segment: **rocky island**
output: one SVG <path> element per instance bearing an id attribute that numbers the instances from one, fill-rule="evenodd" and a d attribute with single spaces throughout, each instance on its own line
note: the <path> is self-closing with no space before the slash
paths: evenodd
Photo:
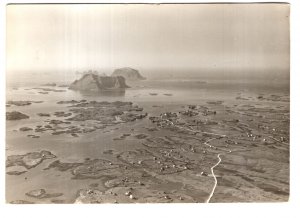
<path id="1" fill-rule="evenodd" d="M 120 76 L 99 76 L 95 74 L 84 74 L 79 80 L 75 80 L 70 86 L 69 89 L 73 90 L 86 91 L 95 91 L 116 90 L 121 90 L 126 88 L 130 88 L 126 83 L 126 81 L 124 77 Z"/>
<path id="2" fill-rule="evenodd" d="M 183 218 L 187 213 L 220 218 L 245 216 L 253 218 L 262 216 L 274 218 L 291 217 L 285 214 L 293 212 L 290 206 L 295 206 L 295 189 L 290 183 L 298 184 L 294 178 L 297 173 L 289 168 L 295 163 L 297 135 L 290 138 L 290 131 L 295 132 L 295 122 L 290 102 L 295 90 L 290 88 L 290 20 L 290 3 L 268 4 L 167 4 L 152 5 L 126 4 L 77 5 L 72 4 L 37 7 L 33 5 L 10 5 L 7 11 L 7 65 L 3 73 L 5 77 L 5 113 L 6 117 L 3 135 L 3 157 L 5 180 L 2 189 L 4 204 L 124 204 L 119 206 L 128 210 L 117 210 L 117 206 L 97 206 L 98 211 L 93 210 L 92 206 L 74 206 L 69 210 L 36 210 L 28 210 L 7 205 L 1 211 L 11 217 L 58 216 L 62 214 L 73 218 L 73 212 L 76 216 L 107 215 L 121 217 L 147 215 L 152 218 L 158 218 L 163 216 Z M 240 210 L 235 203 L 263 203 L 258 210 Z M 128 205 L 137 203 L 159 203 L 154 210 L 147 205 Z M 219 203 L 234 203 L 220 208 Z M 218 203 L 207 207 L 201 203 Z"/>
<path id="3" fill-rule="evenodd" d="M 112 76 L 121 76 L 125 78 L 126 80 L 131 81 L 145 80 L 146 78 L 141 75 L 138 70 L 127 67 L 123 68 L 120 68 L 113 71 Z"/>

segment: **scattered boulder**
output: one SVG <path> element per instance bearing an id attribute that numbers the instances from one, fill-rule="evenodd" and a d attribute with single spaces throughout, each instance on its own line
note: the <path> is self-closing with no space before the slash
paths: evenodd
<path id="1" fill-rule="evenodd" d="M 184 111 L 178 112 L 181 114 L 185 116 L 190 116 L 190 117 L 198 115 L 198 112 L 197 112 L 190 110 L 186 110 L 188 111 Z"/>
<path id="2" fill-rule="evenodd" d="M 169 112 L 165 112 L 167 113 L 164 113 L 160 115 L 162 119 L 166 119 L 175 118 L 177 117 L 177 114 L 175 113 Z"/>
<path id="3" fill-rule="evenodd" d="M 77 197 L 74 203 L 76 204 L 80 204 L 89 203 L 87 204 L 96 203 L 104 203 L 105 195 L 104 193 L 98 190 L 94 189 L 83 189 L 79 190 Z M 109 202 L 106 201 L 106 203 L 113 203 L 115 202 L 111 198 Z"/>
<path id="4" fill-rule="evenodd" d="M 203 176 L 207 176 L 209 175 L 205 172 L 201 172 L 200 175 Z"/>
<path id="5" fill-rule="evenodd" d="M 18 130 L 23 131 L 29 131 L 34 130 L 32 128 L 26 127 L 22 127 Z"/>
<path id="6" fill-rule="evenodd" d="M 179 202 L 178 203 L 183 201 L 188 202 L 195 202 L 193 198 L 183 193 L 167 193 L 163 191 L 159 191 L 151 188 L 136 188 L 133 190 L 127 187 L 114 187 L 105 191 L 101 191 L 97 189 L 91 188 L 86 189 L 82 189 L 78 191 L 77 196 L 74 203 L 84 204 L 99 203 L 168 203 L 175 202 L 173 203 Z"/>
<path id="7" fill-rule="evenodd" d="M 50 114 L 48 113 L 39 113 L 36 115 L 43 117 L 50 117 Z"/>
<path id="8" fill-rule="evenodd" d="M 188 108 L 191 110 L 195 110 L 197 107 L 197 105 L 188 105 Z"/>

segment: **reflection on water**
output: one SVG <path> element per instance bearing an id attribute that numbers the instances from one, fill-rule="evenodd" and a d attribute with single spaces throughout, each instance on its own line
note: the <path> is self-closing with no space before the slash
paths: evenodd
<path id="1" fill-rule="evenodd" d="M 75 91 L 78 92 L 81 96 L 85 97 L 87 96 L 98 97 L 121 97 L 125 96 L 125 89 L 120 89 L 116 90 L 106 90 L 96 91 L 98 92 L 94 91 Z"/>

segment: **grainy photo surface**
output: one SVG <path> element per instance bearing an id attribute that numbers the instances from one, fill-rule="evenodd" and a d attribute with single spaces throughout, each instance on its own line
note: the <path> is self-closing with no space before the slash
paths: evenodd
<path id="1" fill-rule="evenodd" d="M 290 77 L 289 12 L 289 4 L 252 4 L 22 4 L 7 5 L 6 114 L 6 202 L 14 204 L 47 203 L 54 204 L 71 203 L 182 203 L 247 202 L 284 202 L 289 200 Z"/>

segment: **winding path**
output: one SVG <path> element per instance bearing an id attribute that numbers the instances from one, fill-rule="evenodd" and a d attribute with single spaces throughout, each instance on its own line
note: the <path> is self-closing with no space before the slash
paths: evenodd
<path id="1" fill-rule="evenodd" d="M 214 185 L 212 190 L 211 191 L 209 196 L 205 202 L 205 203 L 209 203 L 214 194 L 216 188 L 218 183 L 216 176 L 214 173 L 214 168 L 218 166 L 221 162 L 222 160 L 220 156 L 224 154 L 222 153 L 218 153 L 217 156 L 219 160 L 218 161 L 215 165 L 211 167 L 211 174 L 214 179 Z M 172 125 L 178 127 L 176 128 L 184 129 L 188 131 L 199 133 L 203 133 L 207 134 L 216 135 L 221 137 L 223 138 L 228 136 L 214 133 L 198 131 L 192 130 L 194 129 L 185 128 L 181 126 L 176 125 L 171 121 L 167 119 L 167 121 L 171 123 Z M 207 143 L 209 142 L 216 139 L 217 138 L 211 138 L 213 139 L 209 139 L 205 142 L 203 143 L 211 148 L 212 147 L 216 147 Z M 233 152 L 230 150 L 217 148 L 224 151 L 228 153 L 229 153 Z"/>
<path id="2" fill-rule="evenodd" d="M 223 152 L 221 152 L 217 154 L 218 160 L 218 162 L 210 168 L 211 172 L 211 176 L 213 177 L 214 181 L 214 185 L 208 197 L 205 202 L 206 203 L 210 203 L 210 201 L 214 194 L 216 188 L 218 184 L 218 181 L 214 172 L 215 167 L 216 167 L 222 162 L 221 155 L 223 155 L 226 153 L 230 153 L 233 151 L 228 149 L 216 147 L 208 143 L 211 141 L 219 138 L 211 138 L 204 142 L 204 145 L 208 146 L 208 147 L 217 149 Z M 200 131 L 194 130 L 193 128 L 184 126 L 181 126 L 174 124 L 171 120 L 167 119 L 163 119 L 165 120 L 171 124 L 171 125 L 176 127 L 180 129 L 183 129 L 190 132 L 197 133 L 195 134 L 199 133 L 211 135 L 213 135 L 223 138 L 228 136 L 215 133 Z M 265 136 L 283 145 L 290 145 L 287 143 L 283 142 L 283 141 L 273 137 L 274 136 Z M 238 151 L 239 150 L 234 150 L 234 152 Z M 285 148 L 281 148 L 279 149 L 283 149 Z"/>
<path id="3" fill-rule="evenodd" d="M 211 166 L 211 172 L 215 182 L 214 185 L 214 186 L 208 198 L 205 203 L 209 203 L 211 198 L 212 198 L 213 195 L 216 187 L 217 187 L 217 182 L 218 182 L 213 170 L 215 167 L 219 165 L 222 160 L 220 157 L 221 153 L 220 152 L 217 156 L 219 160 L 212 168 Z"/>
<path id="4" fill-rule="evenodd" d="M 205 202 L 205 203 L 209 203 L 212 197 L 217 186 L 218 181 L 217 180 L 216 175 L 214 173 L 214 168 L 218 166 L 221 162 L 222 160 L 220 156 L 224 154 L 222 153 L 218 153 L 217 156 L 219 160 L 218 161 L 215 165 L 211 167 L 211 174 L 214 179 L 214 183 L 215 182 L 212 190 L 211 191 L 209 196 Z M 212 139 L 207 140 L 204 144 L 210 147 L 216 147 L 207 143 L 213 140 L 215 140 L 215 138 L 214 138 Z M 228 153 L 231 153 L 232 152 L 231 150 L 224 149 L 222 150 Z M 219 147 L 218 149 L 220 149 Z"/>

